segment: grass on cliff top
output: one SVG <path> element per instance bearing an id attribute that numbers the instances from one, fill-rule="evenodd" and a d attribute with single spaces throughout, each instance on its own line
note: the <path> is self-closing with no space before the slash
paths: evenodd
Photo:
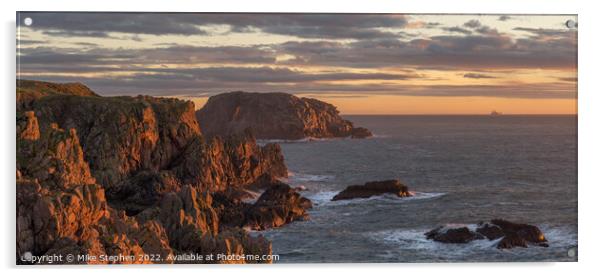
<path id="1" fill-rule="evenodd" d="M 17 95 L 21 94 L 25 94 L 39 97 L 51 95 L 65 95 L 88 96 L 100 96 L 87 87 L 80 83 L 54 83 L 38 81 L 28 80 L 19 80 L 19 78 L 16 82 L 17 91 Z"/>

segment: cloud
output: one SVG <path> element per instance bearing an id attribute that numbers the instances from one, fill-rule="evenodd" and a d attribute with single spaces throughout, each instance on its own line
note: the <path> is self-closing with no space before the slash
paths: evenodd
<path id="1" fill-rule="evenodd" d="M 47 42 L 30 39 L 18 41 L 25 47 L 19 47 L 20 77 L 53 81 L 80 81 L 107 95 L 139 94 L 164 95 L 192 95 L 200 92 L 211 94 L 235 90 L 258 91 L 283 91 L 297 93 L 361 94 L 366 93 L 393 95 L 529 97 L 536 98 L 570 98 L 575 96 L 574 84 L 568 79 L 558 79 L 552 83 L 532 85 L 516 84 L 485 86 L 487 79 L 495 78 L 504 68 L 508 71 L 525 68 L 574 70 L 576 66 L 576 31 L 560 29 L 545 29 L 518 27 L 505 34 L 474 19 L 460 26 L 442 27 L 439 23 L 416 21 L 409 22 L 404 15 L 289 14 L 154 14 L 130 13 L 26 13 L 34 19 L 34 27 L 23 27 L 24 31 L 34 29 L 55 36 L 91 36 L 135 40 L 146 39 L 143 35 L 211 35 L 212 30 L 219 29 L 222 36 L 237 33 L 277 34 L 295 37 L 284 43 L 276 43 L 232 46 L 226 43 L 216 46 L 182 45 L 179 40 L 149 40 L 142 43 L 150 48 L 110 48 L 102 43 L 70 42 L 53 45 L 57 38 Z M 415 73 L 423 69 L 456 71 L 457 78 L 482 79 L 479 86 L 433 85 L 429 82 L 439 77 Z M 405 33 L 409 27 L 426 29 L 435 27 L 446 32 L 437 31 Z M 403 80 L 420 80 L 421 86 L 412 84 Z M 484 75 L 491 69 L 495 69 L 496 75 Z"/>
<path id="2" fill-rule="evenodd" d="M 297 58 L 285 62 L 292 65 L 297 64 L 306 64 L 340 66 L 358 68 L 389 67 L 445 67 L 453 69 L 494 68 L 573 68 L 576 64 L 575 60 L 576 50 L 575 40 L 564 40 L 550 41 L 536 37 L 515 40 L 508 35 L 492 32 L 488 35 L 473 35 L 457 36 L 451 35 L 435 36 L 407 41 L 393 40 L 374 40 L 360 41 L 346 44 L 330 41 L 308 42 L 289 42 L 279 45 L 277 51 L 292 55 Z"/>
<path id="3" fill-rule="evenodd" d="M 501 34 L 497 31 L 497 29 L 489 27 L 490 26 L 482 26 L 480 27 L 475 29 L 476 32 L 483 35 L 492 36 L 497 36 Z"/>
<path id="4" fill-rule="evenodd" d="M 561 39 L 576 40 L 576 35 L 577 31 L 569 29 L 551 29 L 537 28 L 516 27 L 514 30 L 527 32 L 530 33 L 533 38 L 540 39 Z"/>
<path id="5" fill-rule="evenodd" d="M 472 19 L 474 20 L 469 20 L 469 21 L 463 24 L 463 26 L 474 29 L 482 26 L 482 25 L 479 20 L 478 20 Z"/>
<path id="6" fill-rule="evenodd" d="M 469 30 L 461 27 L 456 26 L 454 27 L 447 27 L 441 28 L 444 30 L 451 33 L 459 33 L 463 34 L 468 35 L 472 34 L 472 31 Z"/>
<path id="7" fill-rule="evenodd" d="M 578 80 L 578 78 L 576 77 L 562 77 L 560 78 L 556 78 L 561 81 L 566 82 L 576 83 Z"/>
<path id="8" fill-rule="evenodd" d="M 416 21 L 412 21 L 407 23 L 404 27 L 410 29 L 419 29 L 423 28 L 425 29 L 429 29 L 437 27 L 441 25 L 441 23 L 437 22 L 427 22 L 418 20 Z"/>
<path id="9" fill-rule="evenodd" d="M 518 84 L 498 85 L 412 85 L 387 83 L 377 84 L 341 84 L 302 82 L 294 84 L 282 83 L 265 83 L 259 82 L 245 83 L 201 80 L 197 80 L 188 76 L 172 76 L 150 75 L 135 78 L 123 77 L 106 78 L 92 77 L 77 77 L 44 75 L 33 78 L 38 80 L 56 82 L 81 82 L 89 86 L 98 93 L 105 96 L 116 95 L 132 95 L 145 94 L 159 96 L 168 96 L 185 95 L 194 96 L 200 93 L 204 96 L 239 90 L 261 92 L 273 92 L 278 91 L 299 94 L 362 95 L 430 96 L 458 97 L 469 96 L 512 98 L 557 99 L 576 99 L 576 91 L 573 83 L 562 82 L 554 83 Z M 32 75 L 22 77 L 31 79 Z"/>
<path id="10" fill-rule="evenodd" d="M 63 64 L 86 67 L 102 65 L 125 65 L 140 64 L 144 65 L 175 64 L 216 63 L 275 63 L 277 54 L 268 49 L 263 49 L 259 46 L 248 47 L 236 46 L 206 47 L 186 46 L 176 45 L 176 46 L 142 49 L 125 49 L 119 48 L 115 49 L 105 48 L 82 49 L 37 47 L 20 50 L 21 62 L 25 69 L 32 68 L 36 65 Z"/>
<path id="11" fill-rule="evenodd" d="M 21 46 L 28 45 L 40 44 L 47 43 L 47 41 L 41 40 L 23 39 L 17 39 L 17 45 Z"/>
<path id="12" fill-rule="evenodd" d="M 377 28 L 399 28 L 408 24 L 405 15 L 327 14 L 214 14 L 192 13 L 84 13 L 58 12 L 45 12 L 43 13 L 21 13 L 20 17 L 31 17 L 35 23 L 29 27 L 25 26 L 22 22 L 18 23 L 20 27 L 29 28 L 40 30 L 49 35 L 66 37 L 73 36 L 96 37 L 109 37 L 111 32 L 154 35 L 208 35 L 207 27 L 218 25 L 224 25 L 229 26 L 230 32 L 241 33 L 260 31 L 267 33 L 294 36 L 304 38 L 357 39 L 370 39 L 399 37 L 395 32 L 383 31 Z"/>
<path id="13" fill-rule="evenodd" d="M 464 78 L 479 79 L 483 79 L 496 78 L 496 77 L 484 74 L 474 73 L 467 73 L 463 75 Z"/>
<path id="14" fill-rule="evenodd" d="M 33 23 L 30 27 L 25 26 L 22 22 L 18 22 L 19 26 L 36 30 L 40 30 L 49 35 L 58 36 L 79 36 L 108 37 L 110 32 L 161 35 L 167 34 L 190 35 L 202 35 L 207 33 L 198 28 L 199 19 L 197 15 L 193 14 L 182 14 L 176 13 L 172 14 L 134 13 L 91 13 L 69 12 L 39 12 L 31 13 L 25 12 L 20 14 L 20 18 L 29 17 L 33 19 Z"/>

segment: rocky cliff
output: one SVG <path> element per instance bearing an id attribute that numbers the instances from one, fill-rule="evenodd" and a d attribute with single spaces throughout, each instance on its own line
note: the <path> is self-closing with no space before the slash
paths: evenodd
<path id="1" fill-rule="evenodd" d="M 204 133 L 209 136 L 237 134 L 241 133 L 248 129 L 259 139 L 277 139 L 296 140 L 306 138 L 329 138 L 342 137 L 363 138 L 372 136 L 369 130 L 359 127 L 354 127 L 353 123 L 342 118 L 335 106 L 315 99 L 307 98 L 301 98 L 285 93 L 261 93 L 231 92 L 210 97 L 205 106 L 196 113 L 197 118 Z"/>
<path id="2" fill-rule="evenodd" d="M 90 263 L 171 263 L 179 261 L 167 257 L 185 253 L 210 254 L 264 255 L 271 254 L 271 243 L 261 237 L 252 237 L 238 226 L 227 226 L 219 221 L 224 211 L 215 207 L 212 194 L 239 190 L 263 180 L 286 176 L 286 167 L 278 145 L 272 144 L 260 147 L 249 133 L 219 139 L 205 140 L 196 121 L 193 103 L 178 100 L 147 97 L 100 97 L 82 84 L 56 84 L 32 81 L 17 81 L 17 263 L 28 263 L 21 258 L 28 252 L 34 255 L 52 254 L 129 255 L 146 259 L 107 261 L 75 261 Z M 237 262 L 259 262 L 255 260 L 237 260 Z M 215 260 L 197 262 L 232 262 Z M 156 259 L 148 259 L 150 253 Z"/>

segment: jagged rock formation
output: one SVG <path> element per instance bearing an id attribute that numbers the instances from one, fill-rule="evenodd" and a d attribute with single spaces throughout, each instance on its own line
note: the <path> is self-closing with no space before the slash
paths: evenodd
<path id="1" fill-rule="evenodd" d="M 467 243 L 474 240 L 486 239 L 492 240 L 501 239 L 497 244 L 497 249 L 507 249 L 517 247 L 528 247 L 528 245 L 534 245 L 544 247 L 548 247 L 547 241 L 543 233 L 538 227 L 528 224 L 516 223 L 501 219 L 494 219 L 489 222 L 480 222 L 474 231 L 465 226 L 440 226 L 424 234 L 427 238 L 438 242 L 447 243 Z"/>
<path id="2" fill-rule="evenodd" d="M 264 184 L 267 188 L 253 204 L 242 201 L 232 194 L 238 192 L 223 192 L 216 195 L 216 200 L 214 206 L 220 216 L 220 222 L 227 226 L 248 228 L 254 230 L 264 230 L 279 227 L 294 221 L 301 221 L 308 220 L 309 216 L 305 210 L 313 208 L 313 206 L 310 200 L 300 195 L 297 191 L 288 185 L 278 181 L 275 181 L 268 186 Z"/>
<path id="3" fill-rule="evenodd" d="M 342 118 L 335 106 L 315 99 L 307 98 L 301 98 L 285 93 L 261 93 L 231 92 L 210 97 L 205 106 L 196 113 L 199 122 L 204 134 L 211 136 L 220 136 L 243 133 L 248 128 L 258 139 L 275 139 L 296 140 L 306 138 L 329 138 L 342 137 L 363 138 L 372 136 L 371 132 L 365 128 L 354 127 L 352 122 Z"/>
<path id="4" fill-rule="evenodd" d="M 260 148 L 250 134 L 243 134 L 224 139 L 205 140 L 200 132 L 192 103 L 178 100 L 147 97 L 100 97 L 81 84 L 57 84 L 17 80 L 17 262 L 28 263 L 20 259 L 27 251 L 37 255 L 45 254 L 119 255 L 138 257 L 145 254 L 159 255 L 162 259 L 108 260 L 75 261 L 81 263 L 162 263 L 185 262 L 166 258 L 185 253 L 256 255 L 271 254 L 271 243 L 261 237 L 252 237 L 238 226 L 229 226 L 220 222 L 221 211 L 214 207 L 212 194 L 228 190 L 239 190 L 265 179 L 273 179 L 286 175 L 286 167 L 278 145 L 270 144 Z M 233 262 L 216 260 L 199 262 Z M 270 262 L 266 261 L 246 260 L 245 262 Z"/>
<path id="5" fill-rule="evenodd" d="M 299 220 L 308 220 L 310 216 L 306 213 L 306 209 L 312 208 L 312 203 L 306 198 L 301 196 L 292 188 L 285 184 L 280 184 L 271 187 L 266 190 L 256 202 L 247 212 L 247 217 L 245 225 L 255 230 L 263 230 L 281 226 L 288 223 Z"/>
<path id="6" fill-rule="evenodd" d="M 368 182 L 363 185 L 356 185 L 348 186 L 347 188 L 340 192 L 331 199 L 331 201 L 346 200 L 356 198 L 367 198 L 378 195 L 387 194 L 391 194 L 395 195 L 399 197 L 409 197 L 413 194 L 409 191 L 407 186 L 403 184 L 398 180 L 386 180 L 384 181 L 378 181 Z"/>

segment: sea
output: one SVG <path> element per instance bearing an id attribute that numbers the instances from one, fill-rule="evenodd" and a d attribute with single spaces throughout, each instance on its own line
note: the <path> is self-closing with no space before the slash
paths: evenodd
<path id="1" fill-rule="evenodd" d="M 578 261 L 577 216 L 577 116 L 572 115 L 426 116 L 344 116 L 356 125 L 370 129 L 376 135 L 368 139 L 327 139 L 291 141 L 280 141 L 290 175 L 283 180 L 294 187 L 306 187 L 301 194 L 311 200 L 315 206 L 309 212 L 311 220 L 294 222 L 279 228 L 255 233 L 269 238 L 273 244 L 273 253 L 279 255 L 278 263 L 394 263 L 417 262 L 507 262 Z M 424 233 L 439 226 L 455 226 L 466 225 L 472 228 L 479 222 L 497 218 L 537 225 L 549 241 L 549 248 L 534 246 L 504 250 L 495 248 L 497 241 L 479 240 L 464 244 L 447 244 L 426 240 Z M 366 199 L 331 201 L 332 197 L 347 186 L 388 179 L 399 179 L 415 193 L 415 197 L 401 198 L 390 195 L 377 196 Z"/>

